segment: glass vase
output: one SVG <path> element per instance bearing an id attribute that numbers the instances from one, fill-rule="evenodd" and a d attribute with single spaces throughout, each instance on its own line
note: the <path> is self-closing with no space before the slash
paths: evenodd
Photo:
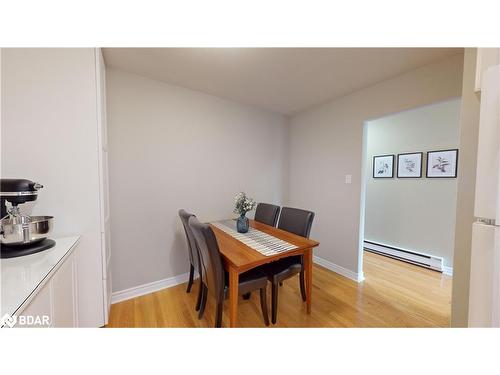
<path id="1" fill-rule="evenodd" d="M 243 214 L 241 214 L 237 220 L 237 231 L 240 233 L 247 233 L 249 229 L 249 219 L 245 216 L 244 212 Z"/>

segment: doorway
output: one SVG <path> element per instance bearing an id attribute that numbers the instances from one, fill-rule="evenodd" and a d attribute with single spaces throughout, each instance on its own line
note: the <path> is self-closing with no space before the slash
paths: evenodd
<path id="1" fill-rule="evenodd" d="M 363 133 L 363 154 L 359 265 L 359 271 L 367 278 L 369 277 L 363 264 L 365 252 L 389 258 L 435 272 L 440 272 L 445 275 L 452 276 L 455 229 L 457 184 L 456 171 L 458 158 L 459 132 L 461 98 L 454 98 L 448 100 L 365 121 Z M 442 160 L 445 173 L 442 173 L 436 165 L 438 160 Z"/>

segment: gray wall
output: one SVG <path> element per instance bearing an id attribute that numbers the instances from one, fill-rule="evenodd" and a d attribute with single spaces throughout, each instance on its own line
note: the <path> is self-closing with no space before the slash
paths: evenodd
<path id="1" fill-rule="evenodd" d="M 363 125 L 365 121 L 393 113 L 461 95 L 463 55 L 459 54 L 356 92 L 294 116 L 290 119 L 290 156 L 289 203 L 294 206 L 307 208 L 315 211 L 317 215 L 311 233 L 311 237 L 321 242 L 316 254 L 329 261 L 354 272 L 361 271 L 361 264 L 358 260 L 360 255 L 360 233 L 364 232 L 360 225 L 362 173 Z M 352 184 L 345 184 L 345 178 L 348 174 L 352 175 Z"/>
<path id="2" fill-rule="evenodd" d="M 476 48 L 465 49 L 460 127 L 460 147 L 458 181 L 456 217 L 454 270 L 452 296 L 451 327 L 468 327 L 469 297 L 469 287 L 471 256 L 472 224 L 474 220 L 474 210 L 475 190 L 479 119 L 480 103 L 478 94 L 474 92 L 474 87 L 476 71 Z"/>
<path id="3" fill-rule="evenodd" d="M 113 290 L 118 291 L 143 284 L 179 275 L 188 271 L 186 241 L 177 212 L 181 207 L 198 215 L 201 220 L 206 221 L 232 217 L 233 196 L 242 189 L 258 201 L 281 204 L 286 191 L 287 171 L 287 126 L 285 117 L 218 98 L 113 69 L 107 69 L 107 84 L 110 178 Z"/>
<path id="4" fill-rule="evenodd" d="M 365 239 L 371 241 L 443 257 L 445 266 L 452 267 L 454 243 L 457 179 L 425 179 L 426 151 L 443 149 L 458 148 L 458 139 L 460 116 L 460 98 L 446 101 L 373 120 L 366 123 L 367 150 L 366 157 Z M 397 154 L 407 152 L 424 152 L 422 178 L 397 178 Z M 395 179 L 372 178 L 373 155 L 395 154 Z"/>

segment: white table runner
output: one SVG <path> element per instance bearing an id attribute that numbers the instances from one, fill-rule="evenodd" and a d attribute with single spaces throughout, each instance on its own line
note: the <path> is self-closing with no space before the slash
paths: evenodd
<path id="1" fill-rule="evenodd" d="M 260 253 L 266 256 L 270 256 L 297 248 L 297 246 L 289 243 L 266 233 L 250 227 L 248 233 L 238 233 L 236 227 L 236 220 L 222 220 L 224 221 L 213 222 L 211 224 Z"/>

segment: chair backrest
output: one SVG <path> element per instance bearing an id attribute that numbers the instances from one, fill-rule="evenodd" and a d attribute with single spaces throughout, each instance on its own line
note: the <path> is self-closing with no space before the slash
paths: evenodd
<path id="1" fill-rule="evenodd" d="M 275 205 L 264 203 L 259 203 L 256 208 L 254 219 L 259 222 L 275 227 L 278 220 L 279 213 L 280 211 L 280 207 Z"/>
<path id="2" fill-rule="evenodd" d="M 189 259 L 190 263 L 194 266 L 199 273 L 199 256 L 194 237 L 191 229 L 188 224 L 189 217 L 195 217 L 195 215 L 188 212 L 182 209 L 178 212 L 182 222 L 186 236 L 188 245 L 188 251 Z"/>
<path id="3" fill-rule="evenodd" d="M 189 225 L 193 231 L 194 237 L 200 253 L 200 259 L 203 277 L 203 282 L 207 287 L 210 293 L 218 300 L 223 300 L 225 283 L 225 276 L 219 249 L 215 235 L 212 229 L 209 225 L 200 223 L 197 218 L 193 216 L 189 220 Z"/>
<path id="4" fill-rule="evenodd" d="M 298 235 L 304 237 L 308 238 L 309 236 L 315 214 L 310 211 L 294 208 L 286 207 L 282 207 L 281 214 L 278 225 L 278 228 Z"/>

